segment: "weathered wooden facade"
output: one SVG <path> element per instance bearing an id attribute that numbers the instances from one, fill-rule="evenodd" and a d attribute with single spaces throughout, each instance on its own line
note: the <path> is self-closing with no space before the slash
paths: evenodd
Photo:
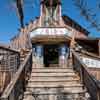
<path id="1" fill-rule="evenodd" d="M 41 45 L 40 50 L 42 58 L 40 59 L 44 60 L 45 60 L 45 58 L 43 59 L 43 58 L 46 46 L 47 45 L 53 45 L 58 47 L 53 49 L 57 50 L 58 49 L 60 50 L 58 51 L 57 51 L 58 55 L 55 55 L 60 57 L 58 58 L 61 59 L 60 56 L 60 55 L 64 48 L 65 48 L 65 51 L 71 47 L 69 46 L 74 46 L 75 40 L 75 38 L 87 38 L 89 32 L 87 31 L 71 19 L 70 18 L 66 16 L 62 16 L 61 9 L 61 1 L 57 0 L 58 1 L 52 1 L 52 3 L 50 4 L 51 1 L 47 1 L 47 2 L 41 0 L 41 6 L 40 10 L 41 12 L 40 17 L 38 17 L 35 21 L 31 21 L 28 25 L 21 29 L 19 35 L 15 36 L 11 41 L 11 46 L 12 48 L 21 49 L 29 49 L 33 47 L 33 49 L 37 52 L 39 51 L 36 51 Z M 58 64 L 61 65 L 60 63 L 61 61 L 59 60 L 59 61 Z M 61 46 L 62 48 L 60 51 Z M 43 61 L 42 62 L 43 65 Z M 65 53 L 66 55 L 66 52 Z"/>
<path id="2" fill-rule="evenodd" d="M 98 39 L 90 39 L 88 36 L 89 32 L 67 16 L 62 16 L 61 7 L 61 1 L 59 0 L 41 0 L 40 9 L 40 17 L 37 17 L 35 21 L 30 21 L 28 25 L 23 28 L 21 28 L 18 35 L 11 39 L 11 43 L 10 46 L 11 50 L 14 49 L 19 50 L 20 52 L 20 65 L 13 63 L 15 69 L 17 67 L 15 74 L 7 86 L 2 94 L 1 99 L 2 100 L 6 99 L 7 100 L 38 100 L 36 99 L 45 100 L 100 100 L 100 84 L 98 80 L 100 79 L 99 74 L 100 76 L 100 70 L 99 72 L 100 66 L 100 40 Z M 11 56 L 10 54 L 9 57 Z M 97 63 L 92 63 L 95 62 Z"/>

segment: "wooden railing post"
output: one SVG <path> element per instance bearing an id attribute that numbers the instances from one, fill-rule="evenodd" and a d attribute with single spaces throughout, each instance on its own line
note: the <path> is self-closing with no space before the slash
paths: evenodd
<path id="1" fill-rule="evenodd" d="M 99 51 L 98 49 L 99 53 L 99 58 L 100 56 L 100 40 L 99 38 L 98 45 Z"/>
<path id="2" fill-rule="evenodd" d="M 96 100 L 100 100 L 100 90 L 99 89 L 97 93 L 97 97 L 98 99 Z"/>
<path id="3" fill-rule="evenodd" d="M 83 71 L 81 67 L 80 69 L 80 80 L 82 84 L 83 82 Z"/>

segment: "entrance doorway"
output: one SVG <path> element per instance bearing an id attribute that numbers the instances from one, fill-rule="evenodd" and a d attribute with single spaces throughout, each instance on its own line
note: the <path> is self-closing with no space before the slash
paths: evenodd
<path id="1" fill-rule="evenodd" d="M 59 49 L 58 45 L 44 45 L 44 51 L 43 49 L 44 53 L 44 63 L 45 67 L 53 67 L 58 65 L 59 61 L 59 52 L 58 47 Z"/>

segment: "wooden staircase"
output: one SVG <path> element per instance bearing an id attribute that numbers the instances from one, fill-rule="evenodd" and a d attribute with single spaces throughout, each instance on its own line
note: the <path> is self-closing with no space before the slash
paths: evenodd
<path id="1" fill-rule="evenodd" d="M 20 66 L 19 66 L 17 71 L 11 81 L 8 85 L 3 93 L 0 97 L 0 100 L 100 100 L 100 87 L 98 83 L 94 79 L 88 72 L 85 65 L 82 63 L 78 55 L 73 51 L 72 52 L 72 59 L 71 57 L 68 61 L 68 65 L 67 63 L 66 68 L 62 68 L 57 65 L 58 66 L 44 67 L 40 65 L 42 64 L 39 63 L 35 65 L 39 65 L 35 67 L 34 65 L 35 63 L 34 61 L 32 66 L 32 50 L 27 53 L 20 55 L 21 59 L 20 58 L 21 64 Z"/>
<path id="2" fill-rule="evenodd" d="M 86 98 L 86 94 L 88 94 L 86 90 L 87 89 L 83 89 L 83 84 L 80 83 L 80 79 L 76 73 L 74 72 L 72 68 L 59 68 L 57 65 L 56 67 L 42 68 L 34 68 L 33 66 L 31 76 L 28 81 L 28 83 L 26 87 L 26 92 L 25 90 L 23 100 L 88 100 L 88 98 Z"/>
<path id="3" fill-rule="evenodd" d="M 78 55 L 73 50 L 72 53 L 72 58 L 69 59 L 67 64 L 65 68 L 62 68 L 57 65 L 52 67 L 45 67 L 41 66 L 41 64 L 34 62 L 32 67 L 32 50 L 28 52 L 20 55 L 20 66 L 19 66 L 17 71 L 14 76 L 11 80 L 7 87 L 5 89 L 3 93 L 0 97 L 0 100 L 100 100 L 100 88 L 98 83 L 94 79 L 88 72 L 85 65 L 82 63 Z M 37 66 L 33 66 L 36 64 L 37 64 Z"/>

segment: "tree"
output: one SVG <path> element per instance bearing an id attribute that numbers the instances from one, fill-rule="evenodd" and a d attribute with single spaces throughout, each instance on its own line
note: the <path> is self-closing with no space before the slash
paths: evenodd
<path id="1" fill-rule="evenodd" d="M 20 21 L 21 27 L 24 27 L 24 20 L 23 22 L 24 18 L 23 7 L 23 0 L 7 0 L 7 6 L 9 7 L 6 7 L 10 9 L 11 10 L 9 11 L 14 10 L 14 13 L 16 10 L 17 14 L 17 15 Z"/>
<path id="2" fill-rule="evenodd" d="M 98 31 L 100 31 L 100 14 L 99 16 L 100 8 L 100 1 L 98 0 L 96 2 L 96 7 L 94 8 L 90 8 L 90 6 L 88 6 L 88 0 L 73 0 L 74 4 L 80 12 L 80 15 L 84 17 L 90 24 L 91 27 L 93 27 Z"/>
<path id="3" fill-rule="evenodd" d="M 19 17 L 21 26 L 23 28 L 24 27 L 24 23 L 23 18 L 24 20 L 23 7 L 23 0 L 16 0 L 16 5 Z"/>
<path id="4" fill-rule="evenodd" d="M 16 11 L 20 21 L 21 27 L 24 27 L 24 8 L 28 7 L 28 8 L 32 7 L 30 8 L 35 8 L 36 6 L 37 4 L 38 6 L 38 1 L 40 0 L 7 0 L 9 1 L 8 5 L 9 4 L 10 11 L 12 8 L 15 12 Z"/>

